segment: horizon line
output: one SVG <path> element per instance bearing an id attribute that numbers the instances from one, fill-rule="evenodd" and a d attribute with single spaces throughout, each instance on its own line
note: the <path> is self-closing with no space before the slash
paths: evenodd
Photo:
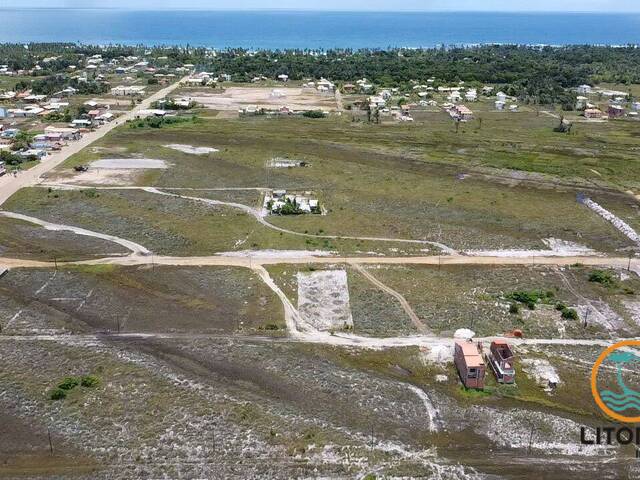
<path id="1" fill-rule="evenodd" d="M 605 11 L 599 10 L 507 10 L 481 9 L 427 9 L 423 10 L 407 9 L 394 10 L 388 9 L 361 9 L 357 10 L 349 9 L 290 8 L 224 8 L 182 7 L 178 8 L 170 7 L 136 7 L 132 8 L 120 7 L 70 7 L 66 6 L 52 7 L 22 7 L 17 6 L 13 7 L 0 7 L 0 11 L 23 10 L 93 10 L 116 11 L 146 12 L 163 11 L 223 12 L 235 12 L 239 13 L 256 12 L 281 12 L 304 13 L 492 13 L 515 14 L 593 14 L 604 15 L 627 14 L 640 14 L 640 10 L 609 10 Z"/>

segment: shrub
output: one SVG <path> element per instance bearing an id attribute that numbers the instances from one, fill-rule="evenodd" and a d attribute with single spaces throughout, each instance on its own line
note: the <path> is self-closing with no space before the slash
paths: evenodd
<path id="1" fill-rule="evenodd" d="M 50 399 L 53 400 L 61 400 L 65 398 L 67 394 L 66 390 L 60 388 L 56 388 L 51 391 L 50 395 Z"/>
<path id="2" fill-rule="evenodd" d="M 521 303 L 527 306 L 527 309 L 534 310 L 537 303 L 547 303 L 551 301 L 555 294 L 551 291 L 532 290 L 530 291 L 517 291 L 506 295 L 506 299 Z"/>
<path id="3" fill-rule="evenodd" d="M 320 110 L 309 110 L 304 112 L 303 111 L 303 116 L 309 118 L 324 118 L 324 113 Z"/>
<path id="4" fill-rule="evenodd" d="M 556 310 L 558 311 L 562 311 L 566 309 L 567 307 L 566 305 L 561 302 L 558 302 L 555 307 Z"/>
<path id="5" fill-rule="evenodd" d="M 602 270 L 594 270 L 590 272 L 588 280 L 591 282 L 598 283 L 606 287 L 613 287 L 617 284 L 610 272 Z"/>
<path id="6" fill-rule="evenodd" d="M 81 382 L 80 383 L 82 387 L 92 388 L 98 386 L 100 382 L 99 378 L 95 376 L 91 375 L 86 375 L 81 378 Z"/>
<path id="7" fill-rule="evenodd" d="M 562 318 L 573 320 L 578 320 L 579 316 L 576 310 L 572 308 L 566 308 L 562 310 L 562 315 L 561 313 Z"/>
<path id="8" fill-rule="evenodd" d="M 514 303 L 511 303 L 509 307 L 509 313 L 513 314 L 517 314 L 520 312 L 520 308 L 518 304 Z"/>
<path id="9" fill-rule="evenodd" d="M 78 378 L 72 377 L 66 377 L 58 386 L 59 389 L 66 390 L 70 390 L 74 388 L 80 384 L 80 380 Z"/>

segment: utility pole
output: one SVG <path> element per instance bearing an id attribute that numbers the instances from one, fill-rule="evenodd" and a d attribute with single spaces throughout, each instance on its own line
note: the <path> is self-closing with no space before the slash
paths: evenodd
<path id="1" fill-rule="evenodd" d="M 585 316 L 583 328 L 586 328 L 588 325 L 588 319 L 591 309 L 592 308 L 588 307 L 587 308 L 585 312 Z"/>
<path id="2" fill-rule="evenodd" d="M 533 422 L 531 422 L 531 427 L 529 440 L 528 447 L 528 454 L 532 453 L 531 452 L 532 445 L 533 441 L 533 437 L 535 429 Z"/>
<path id="3" fill-rule="evenodd" d="M 50 449 L 50 453 L 52 456 L 54 452 L 50 429 L 51 428 L 47 427 L 48 440 Z"/>

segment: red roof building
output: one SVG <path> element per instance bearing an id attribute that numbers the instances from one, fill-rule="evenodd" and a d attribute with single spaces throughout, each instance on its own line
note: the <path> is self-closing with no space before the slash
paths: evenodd
<path id="1" fill-rule="evenodd" d="M 470 341 L 455 341 L 454 361 L 461 379 L 466 388 L 484 389 L 484 380 L 486 368 L 479 347 Z"/>

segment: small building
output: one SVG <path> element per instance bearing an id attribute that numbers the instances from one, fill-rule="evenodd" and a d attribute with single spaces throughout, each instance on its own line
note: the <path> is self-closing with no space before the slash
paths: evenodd
<path id="1" fill-rule="evenodd" d="M 496 100 L 500 102 L 506 103 L 507 99 L 507 95 L 503 92 L 501 91 L 496 94 Z"/>
<path id="2" fill-rule="evenodd" d="M 455 341 L 454 362 L 463 383 L 466 388 L 483 389 L 486 369 L 478 346 L 471 341 Z"/>
<path id="3" fill-rule="evenodd" d="M 590 85 L 584 84 L 577 87 L 577 93 L 584 95 L 590 94 L 592 92 L 592 88 Z"/>
<path id="4" fill-rule="evenodd" d="M 47 126 L 45 129 L 45 134 L 49 140 L 49 136 L 51 133 L 51 140 L 54 137 L 60 140 L 77 140 L 81 138 L 80 131 L 76 128 L 67 128 L 63 127 Z"/>
<path id="5" fill-rule="evenodd" d="M 287 82 L 289 81 L 289 76 L 285 74 L 281 74 L 277 76 L 278 81 Z"/>
<path id="6" fill-rule="evenodd" d="M 136 96 L 143 95 L 145 91 L 145 86 L 125 86 L 121 85 L 111 89 L 111 95 L 116 96 Z"/>
<path id="7" fill-rule="evenodd" d="M 578 96 L 577 95 L 575 109 L 580 110 L 585 109 L 588 101 L 588 98 L 584 96 Z"/>
<path id="8" fill-rule="evenodd" d="M 640 102 L 636 101 L 634 101 L 631 106 L 632 110 L 636 111 L 640 111 Z"/>
<path id="9" fill-rule="evenodd" d="M 450 115 L 455 118 L 461 121 L 468 121 L 474 118 L 473 112 L 469 108 L 464 105 L 454 105 L 450 110 Z"/>
<path id="10" fill-rule="evenodd" d="M 609 118 L 618 118 L 624 116 L 625 112 L 624 108 L 622 106 L 613 104 L 614 105 L 609 105 L 608 110 L 608 114 Z"/>
<path id="11" fill-rule="evenodd" d="M 584 114 L 585 118 L 590 119 L 601 119 L 602 117 L 602 111 L 596 108 L 588 108 L 584 110 Z"/>
<path id="12" fill-rule="evenodd" d="M 498 100 L 496 101 L 495 102 L 495 108 L 500 111 L 504 110 L 504 108 L 506 104 L 506 102 Z"/>
<path id="13" fill-rule="evenodd" d="M 465 94 L 465 99 L 470 102 L 474 102 L 477 101 L 478 96 L 477 95 L 477 90 L 473 89 L 469 89 Z"/>
<path id="14" fill-rule="evenodd" d="M 492 368 L 498 382 L 510 384 L 515 382 L 515 371 L 514 364 L 515 358 L 512 350 L 509 344 L 504 340 L 494 340 L 491 344 L 487 357 L 488 362 Z"/>
<path id="15" fill-rule="evenodd" d="M 70 126 L 73 128 L 90 128 L 93 124 L 92 120 L 88 119 L 75 119 L 71 122 Z"/>

